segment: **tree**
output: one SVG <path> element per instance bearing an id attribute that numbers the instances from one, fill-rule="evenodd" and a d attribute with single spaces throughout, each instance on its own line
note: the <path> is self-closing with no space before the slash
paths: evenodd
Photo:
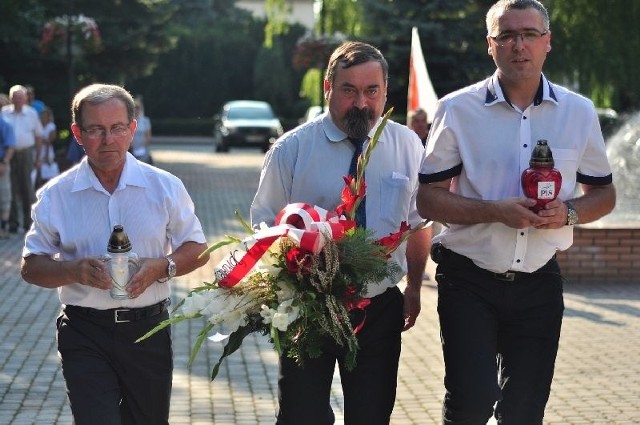
<path id="1" fill-rule="evenodd" d="M 97 2 L 90 0 L 3 0 L 0 16 L 0 73 L 6 81 L 5 85 L 28 84 L 35 86 L 38 96 L 53 108 L 60 128 L 68 127 L 70 96 L 77 88 L 96 81 L 126 84 L 128 79 L 147 74 L 152 71 L 159 54 L 172 46 L 172 40 L 165 30 L 175 8 L 166 0 L 133 0 L 114 2 Z M 73 87 L 69 87 L 68 76 L 69 60 L 62 54 L 45 54 L 38 48 L 46 21 L 65 15 L 70 16 L 83 15 L 94 19 L 100 29 L 103 47 L 101 51 L 75 57 Z"/>
<path id="2" fill-rule="evenodd" d="M 551 15 L 552 46 L 547 65 L 550 75 L 590 98 L 599 106 L 612 107 L 620 111 L 636 110 L 640 105 L 640 82 L 637 77 L 640 66 L 640 59 L 636 53 L 640 50 L 640 32 L 633 30 L 640 19 L 640 2 L 625 0 L 610 0 L 606 2 L 595 2 L 588 0 L 548 0 L 547 5 Z"/>
<path id="3" fill-rule="evenodd" d="M 405 115 L 411 38 L 411 28 L 415 25 L 418 29 L 430 76 L 437 94 L 441 96 L 488 75 L 492 72 L 493 65 L 486 52 L 486 40 L 485 13 L 495 0 L 397 0 L 386 2 L 371 0 L 360 0 L 362 13 L 362 38 L 380 49 L 389 63 L 389 74 L 388 103 L 395 106 L 397 115 Z"/>

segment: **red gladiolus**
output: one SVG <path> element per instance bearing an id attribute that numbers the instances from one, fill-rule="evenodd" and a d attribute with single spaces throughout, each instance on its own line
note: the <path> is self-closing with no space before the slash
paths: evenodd
<path id="1" fill-rule="evenodd" d="M 337 214 L 343 214 L 352 219 L 355 217 L 355 212 L 358 205 L 364 197 L 366 193 L 366 184 L 363 178 L 361 182 L 360 182 L 350 175 L 344 176 L 345 186 L 342 191 L 341 197 L 342 203 L 336 209 Z"/>
<path id="2" fill-rule="evenodd" d="M 304 275 L 309 274 L 311 269 L 312 261 L 312 253 L 309 251 L 295 247 L 286 252 L 286 261 L 287 269 L 289 273 L 294 274 L 300 273 Z"/>
<path id="3" fill-rule="evenodd" d="M 378 239 L 377 243 L 385 248 L 385 252 L 388 257 L 391 253 L 395 251 L 406 238 L 408 236 L 408 232 L 411 230 L 411 226 L 407 224 L 407 222 L 403 221 L 400 226 L 400 230 L 397 232 L 389 234 L 389 236 Z"/>

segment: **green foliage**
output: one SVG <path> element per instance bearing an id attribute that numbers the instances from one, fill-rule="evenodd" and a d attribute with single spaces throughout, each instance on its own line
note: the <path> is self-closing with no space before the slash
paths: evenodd
<path id="1" fill-rule="evenodd" d="M 110 2 L 96 2 L 92 0 L 2 0 L 0 10 L 0 91 L 5 92 L 14 84 L 32 84 L 38 97 L 53 108 L 58 128 L 68 128 L 70 97 L 77 88 L 95 81 L 123 84 L 134 94 L 144 95 L 146 111 L 154 120 L 168 118 L 208 120 L 226 100 L 242 98 L 273 98 L 275 109 L 287 127 L 294 125 L 309 103 L 319 104 L 322 90 L 311 81 L 316 73 L 310 74 L 300 86 L 305 70 L 294 69 L 291 62 L 296 43 L 305 34 L 302 27 L 285 23 L 291 0 L 268 0 L 268 20 L 256 19 L 248 11 L 236 8 L 236 0 L 134 0 Z M 493 0 L 322 0 L 324 7 L 315 33 L 367 41 L 380 48 L 390 63 L 388 103 L 396 107 L 397 114 L 403 117 L 408 83 L 408 68 L 412 26 L 417 26 L 430 75 L 437 94 L 441 96 L 491 74 L 495 67 L 486 50 L 484 17 Z M 573 88 L 594 100 L 597 106 L 613 108 L 621 112 L 637 109 L 640 104 L 640 80 L 636 77 L 640 64 L 640 32 L 633 30 L 640 19 L 640 1 L 545 0 L 551 15 L 552 47 L 544 71 L 553 80 Z M 44 23 L 64 14 L 89 16 L 96 21 L 100 29 L 104 49 L 94 54 L 86 51 L 71 60 L 63 55 L 43 55 L 38 47 Z"/>
<path id="2" fill-rule="evenodd" d="M 640 81 L 637 77 L 640 66 L 640 58 L 636 53 L 640 48 L 640 33 L 635 29 L 640 18 L 640 2 L 625 0 L 611 0 L 604 2 L 596 2 L 588 0 L 547 0 L 546 4 L 550 12 L 552 36 L 552 49 L 547 60 L 547 68 L 551 77 L 562 83 L 567 84 L 593 100 L 597 106 L 614 108 L 619 111 L 636 110 L 640 105 Z"/>

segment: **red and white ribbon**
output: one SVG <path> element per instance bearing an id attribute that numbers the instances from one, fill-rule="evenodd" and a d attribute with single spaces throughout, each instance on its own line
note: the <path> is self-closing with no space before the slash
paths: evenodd
<path id="1" fill-rule="evenodd" d="M 315 254 L 321 251 L 328 239 L 340 239 L 349 225 L 346 220 L 337 214 L 309 204 L 298 203 L 288 205 L 278 213 L 275 219 L 275 226 L 262 229 L 245 239 L 226 256 L 214 269 L 215 279 L 219 286 L 227 288 L 235 286 L 243 278 L 247 275 L 274 242 L 282 237 L 288 237 L 298 246 Z"/>

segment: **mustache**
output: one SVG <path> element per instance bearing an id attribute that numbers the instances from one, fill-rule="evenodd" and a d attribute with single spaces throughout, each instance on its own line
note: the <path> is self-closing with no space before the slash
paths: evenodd
<path id="1" fill-rule="evenodd" d="M 366 138 L 371 127 L 371 122 L 374 121 L 374 112 L 369 108 L 365 108 L 361 109 L 356 107 L 351 107 L 346 113 L 344 119 L 344 125 L 348 136 L 352 138 L 361 139 Z"/>

